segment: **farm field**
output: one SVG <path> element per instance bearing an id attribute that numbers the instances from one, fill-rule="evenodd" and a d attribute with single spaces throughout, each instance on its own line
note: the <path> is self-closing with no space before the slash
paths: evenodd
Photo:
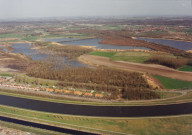
<path id="1" fill-rule="evenodd" d="M 189 82 L 181 80 L 173 79 L 165 77 L 154 75 L 153 76 L 159 80 L 167 89 L 181 89 L 192 88 L 192 82 Z"/>
<path id="2" fill-rule="evenodd" d="M 183 71 L 192 72 L 192 66 L 185 66 L 181 68 L 180 67 L 179 71 Z"/>
<path id="3" fill-rule="evenodd" d="M 151 52 L 137 51 L 120 52 L 105 52 L 101 51 L 101 52 L 94 51 L 94 52 L 89 53 L 89 55 L 94 55 L 99 56 L 108 57 L 111 59 L 109 60 L 118 61 L 125 61 L 139 63 L 144 63 L 148 60 L 147 59 L 153 56 L 157 56 L 161 55 L 165 57 L 167 57 L 176 58 L 172 55 L 170 54 L 163 54 L 155 52 Z"/>

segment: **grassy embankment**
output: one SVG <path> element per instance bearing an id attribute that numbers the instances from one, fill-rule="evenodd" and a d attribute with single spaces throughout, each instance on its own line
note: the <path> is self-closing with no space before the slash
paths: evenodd
<path id="1" fill-rule="evenodd" d="M 156 75 L 154 75 L 152 76 L 156 78 L 168 89 L 179 89 L 192 88 L 192 82 L 189 82 L 181 80 L 174 79 L 160 76 Z"/>
<path id="2" fill-rule="evenodd" d="M 0 106 L 0 110 L 1 110 L 0 114 L 3 115 L 20 119 L 23 119 L 31 121 L 35 121 L 41 123 L 46 123 L 50 125 L 54 125 L 56 126 L 73 128 L 78 130 L 82 130 L 95 131 L 100 133 L 117 134 L 141 134 L 145 135 L 149 134 L 164 135 L 168 134 L 171 135 L 183 135 L 190 134 L 191 130 L 191 120 L 192 116 L 183 116 L 173 117 L 141 118 L 109 118 L 89 117 L 65 115 L 56 114 L 40 112 L 36 111 L 30 111 L 30 110 L 14 108 L 15 107 Z"/>
<path id="3" fill-rule="evenodd" d="M 181 68 L 180 67 L 179 71 L 183 71 L 192 72 L 192 66 L 185 66 Z"/>

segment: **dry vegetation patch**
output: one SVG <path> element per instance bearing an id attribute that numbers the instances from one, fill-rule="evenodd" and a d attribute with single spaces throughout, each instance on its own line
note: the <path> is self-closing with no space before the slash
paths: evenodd
<path id="1" fill-rule="evenodd" d="M 120 95 L 122 94 L 122 98 L 123 97 L 127 99 L 146 99 L 159 98 L 159 95 L 152 91 L 150 91 L 151 87 L 148 84 L 146 80 L 142 75 L 141 73 L 131 72 L 124 71 L 107 68 L 89 69 L 91 68 L 70 68 L 63 70 L 53 70 L 49 69 L 45 66 L 38 66 L 36 65 L 33 67 L 28 68 L 27 73 L 30 76 L 41 78 L 49 79 L 53 80 L 57 80 L 61 81 L 59 84 L 60 86 L 65 87 L 70 86 L 74 88 L 82 88 L 90 90 L 94 90 L 112 93 L 106 98 L 111 99 L 115 99 Z M 128 95 L 131 97 L 126 97 L 123 95 Z"/>
<path id="2" fill-rule="evenodd" d="M 8 71 L 17 71 L 21 70 L 20 71 L 25 69 L 30 63 L 31 60 L 27 57 L 21 54 L 16 54 L 10 53 L 0 52 L 0 57 L 1 61 L 0 59 L 1 63 L 0 61 L 1 70 L 3 71 L 7 70 Z"/>

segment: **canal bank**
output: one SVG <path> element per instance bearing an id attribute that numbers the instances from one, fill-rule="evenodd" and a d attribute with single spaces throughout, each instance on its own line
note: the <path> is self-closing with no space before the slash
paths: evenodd
<path id="1" fill-rule="evenodd" d="M 26 109 L 34 110 L 38 111 L 54 113 L 72 115 L 86 116 L 103 117 L 147 117 L 166 116 L 177 115 L 192 114 L 192 102 L 187 103 L 173 104 L 163 105 L 143 106 L 100 106 L 82 105 L 68 104 L 62 103 L 58 103 L 42 101 L 23 98 L 8 96 L 4 95 L 0 95 L 0 104 L 8 106 L 16 107 Z"/>

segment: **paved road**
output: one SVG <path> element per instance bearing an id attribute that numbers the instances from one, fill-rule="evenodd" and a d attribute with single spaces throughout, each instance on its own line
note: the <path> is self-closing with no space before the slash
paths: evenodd
<path id="1" fill-rule="evenodd" d="M 1 95 L 0 96 L 0 104 L 10 106 L 40 111 L 55 113 L 64 114 L 75 115 L 88 116 L 109 117 L 147 117 L 162 116 L 179 115 L 188 114 L 192 114 L 192 102 L 186 103 L 176 104 L 164 105 L 144 106 L 101 106 L 81 105 L 70 104 L 58 103 L 50 102 L 35 100 L 16 97 Z"/>

